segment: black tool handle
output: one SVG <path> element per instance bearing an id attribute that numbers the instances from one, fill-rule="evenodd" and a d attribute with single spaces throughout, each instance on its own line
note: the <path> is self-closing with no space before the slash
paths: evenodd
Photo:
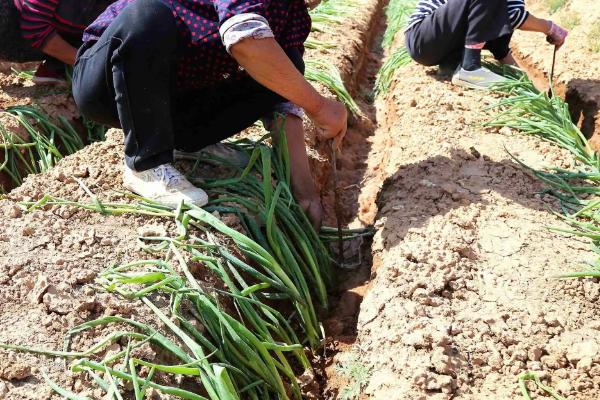
<path id="1" fill-rule="evenodd" d="M 554 74 L 556 61 L 556 57 L 558 49 L 558 46 L 555 45 L 554 48 L 552 62 L 550 74 L 550 87 L 548 93 L 548 97 L 551 98 L 553 97 L 554 87 Z"/>
<path id="2" fill-rule="evenodd" d="M 337 170 L 337 152 L 334 140 L 331 142 L 332 152 L 332 172 L 333 176 L 334 196 L 334 204 L 337 223 L 338 235 L 338 262 L 341 267 L 344 262 L 343 240 L 342 225 L 342 214 L 341 205 L 339 197 L 339 192 Z"/>

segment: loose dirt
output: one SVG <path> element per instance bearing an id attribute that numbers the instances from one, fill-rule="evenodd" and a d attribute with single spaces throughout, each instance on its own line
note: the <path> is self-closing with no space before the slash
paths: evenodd
<path id="1" fill-rule="evenodd" d="M 15 205 L 19 201 L 38 199 L 46 193 L 76 200 L 88 201 L 89 197 L 77 181 L 82 182 L 103 201 L 128 201 L 114 190 L 121 180 L 121 133 L 115 130 L 105 142 L 91 145 L 75 155 L 65 158 L 48 174 L 30 176 L 23 186 L 13 191 L 0 205 L 4 219 L 0 231 L 0 342 L 35 346 L 39 348 L 60 349 L 66 331 L 77 324 L 104 315 L 119 315 L 144 320 L 144 308 L 122 300 L 115 296 L 96 292 L 93 285 L 98 273 L 111 264 L 147 258 L 136 238 L 147 225 L 158 226 L 167 231 L 174 229 L 171 222 L 132 216 L 111 217 L 61 207 L 24 213 Z M 52 378 L 71 388 L 77 382 L 65 369 L 62 361 L 21 354 L 17 355 L 1 352 L 0 357 L 1 382 L 7 399 L 48 399 L 52 391 L 40 381 L 39 368 L 47 370 Z M 76 347 L 84 349 L 104 333 L 100 330 L 76 342 Z M 83 389 L 80 381 L 76 387 Z"/>

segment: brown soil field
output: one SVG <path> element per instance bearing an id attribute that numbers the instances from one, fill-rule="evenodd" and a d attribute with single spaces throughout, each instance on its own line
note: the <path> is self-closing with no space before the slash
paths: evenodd
<path id="1" fill-rule="evenodd" d="M 540 194 L 543 185 L 509 156 L 508 152 L 532 167 L 569 167 L 573 157 L 552 145 L 507 129 L 481 128 L 491 116 L 482 109 L 498 100 L 494 95 L 459 89 L 436 75 L 436 69 L 411 64 L 397 71 L 390 93 L 373 99 L 374 76 L 388 53 L 379 46 L 385 25 L 382 0 L 358 0 L 360 11 L 330 32 L 315 35 L 316 39 L 337 43 L 336 49 L 306 52 L 309 59 L 324 58 L 337 66 L 365 116 L 353 118 L 337 166 L 342 194 L 344 226 L 377 228 L 375 238 L 360 244 L 363 258 L 353 269 L 337 269 L 331 309 L 323 318 L 327 344 L 315 363 L 319 386 L 306 398 L 343 399 L 349 388 L 359 385 L 356 399 L 402 400 L 407 399 L 520 399 L 518 376 L 530 370 L 568 399 L 588 400 L 600 398 L 600 282 L 596 280 L 561 280 L 553 278 L 597 257 L 587 241 L 555 233 L 547 227 L 564 227 L 564 223 L 549 210 L 557 206 L 553 198 Z M 64 207 L 46 207 L 31 213 L 22 213 L 19 201 L 40 199 L 45 193 L 77 201 L 90 198 L 79 182 L 104 201 L 129 201 L 121 193 L 122 133 L 113 129 L 105 142 L 93 144 L 59 162 L 51 172 L 30 177 L 0 201 L 0 341 L 59 350 L 67 329 L 101 315 L 118 315 L 154 323 L 153 317 L 138 303 L 96 290 L 94 279 L 106 266 L 145 257 L 137 237 L 146 233 L 174 229 L 173 222 L 141 216 L 110 216 Z M 96 399 L 101 397 L 84 377 L 70 373 L 64 361 L 0 350 L 0 399 L 59 399 L 41 379 L 40 368 L 63 386 Z M 0 65 L 0 108 L 15 104 L 47 103 L 59 113 L 77 114 L 66 93 L 48 93 L 12 76 L 6 66 Z M 569 42 L 559 55 L 557 80 L 567 98 L 578 79 L 593 84 L 599 78 L 600 60 L 590 50 Z M 327 226 L 336 223 L 328 146 L 315 140 L 314 127 L 307 121 L 307 145 L 325 206 Z M 548 70 L 547 57 L 551 50 L 543 38 L 517 34 L 514 51 L 538 79 Z M 568 9 L 579 10 L 583 22 L 599 9 L 592 0 L 568 1 Z M 80 337 L 73 346 L 83 349 L 108 332 L 98 329 Z M 533 399 L 550 398 L 532 388 Z M 534 10 L 543 17 L 543 4 L 536 2 Z M 571 39 L 586 36 L 575 28 Z M 151 358 L 156 356 L 149 347 L 142 350 Z M 360 379 L 346 371 L 360 371 Z M 575 62 L 585 56 L 588 63 Z"/>
<path id="2" fill-rule="evenodd" d="M 113 129 L 105 142 L 92 144 L 81 151 L 63 159 L 48 173 L 28 177 L 23 185 L 13 190 L 0 201 L 3 218 L 0 230 L 0 342 L 34 346 L 38 348 L 60 349 L 67 330 L 84 321 L 106 315 L 116 315 L 156 323 L 143 306 L 94 290 L 94 280 L 108 265 L 139 259 L 145 256 L 136 237 L 147 231 L 171 231 L 174 227 L 171 222 L 136 216 L 107 217 L 97 214 L 60 207 L 43 209 L 32 213 L 23 213 L 18 206 L 19 201 L 38 199 L 47 194 L 78 201 L 89 198 L 78 182 L 83 184 L 103 201 L 129 201 L 121 195 L 122 133 Z M 42 380 L 39 371 L 44 370 L 55 381 L 67 388 L 98 399 L 101 393 L 92 391 L 89 381 L 76 377 L 67 370 L 63 361 L 26 354 L 16 354 L 0 350 L 0 399 L 38 399 L 59 398 Z M 337 48 L 320 52 L 308 51 L 307 57 L 325 59 L 337 67 L 350 90 L 363 68 L 364 44 L 369 38 L 371 24 L 383 5 L 374 0 L 360 0 L 359 4 L 364 13 L 353 16 L 346 25 L 332 26 L 330 32 L 315 34 L 318 40 L 335 40 Z M 11 68 L 23 69 L 32 65 L 4 65 L 0 80 L 0 108 L 21 104 L 38 104 L 52 115 L 53 109 L 46 105 L 55 105 L 58 114 L 76 117 L 70 111 L 77 110 L 67 92 L 36 87 L 11 74 Z M 307 121 L 307 141 L 317 185 L 322 188 L 326 185 L 329 173 L 328 146 L 315 140 L 315 128 Z M 95 330 L 88 335 L 83 335 L 75 344 L 75 348 L 86 348 L 109 330 Z M 251 129 L 242 136 L 252 137 L 257 134 Z M 354 124 L 360 125 L 361 121 L 354 119 Z M 330 94 L 321 86 L 321 92 Z"/>
<path id="3" fill-rule="evenodd" d="M 340 335 L 337 345 L 342 349 L 330 371 L 335 388 L 351 387 L 356 377 L 340 370 L 367 371 L 361 398 L 386 399 L 493 399 L 521 398 L 517 383 L 519 375 L 530 370 L 568 399 L 596 399 L 600 394 L 600 362 L 597 313 L 598 281 L 562 281 L 552 278 L 596 257 L 585 241 L 553 233 L 547 227 L 564 227 L 560 219 L 548 213 L 554 199 L 537 194 L 544 187 L 510 158 L 508 151 L 530 166 L 569 166 L 571 155 L 535 138 L 525 137 L 508 129 L 483 129 L 480 125 L 491 117 L 481 110 L 498 100 L 491 96 L 455 88 L 435 75 L 435 69 L 412 65 L 398 71 L 390 94 L 378 100 L 372 116 L 376 130 L 347 138 L 347 146 L 361 152 L 348 155 L 353 161 L 341 166 L 354 205 L 346 208 L 356 226 L 374 223 L 377 231 L 372 250 L 373 257 L 370 275 L 360 270 L 340 297 L 348 303 L 362 301 L 357 323 L 357 336 Z M 590 49 L 578 45 L 586 33 L 575 30 L 559 56 L 590 60 L 584 63 L 558 59 L 557 82 L 573 109 L 581 106 L 576 98 L 597 95 L 600 61 Z M 536 83 L 550 67 L 541 55 L 552 51 L 542 36 L 518 33 L 512 47 Z M 588 5 L 593 10 L 586 18 L 600 10 L 585 2 L 572 1 L 567 5 L 584 13 Z M 381 50 L 374 47 L 370 58 L 381 59 Z M 575 116 L 584 132 L 586 121 Z M 585 112 L 598 112 L 592 103 Z M 335 314 L 345 314 L 343 303 Z M 533 392 L 534 398 L 545 398 L 540 392 Z M 537 64 L 529 59 L 539 55 Z"/>
<path id="4" fill-rule="evenodd" d="M 458 90 L 435 78 L 433 71 L 412 65 L 400 71 L 392 93 L 382 105 L 378 117 L 384 133 L 374 147 L 387 150 L 387 162 L 378 167 L 386 171 L 376 204 L 379 210 L 375 222 L 377 233 L 373 246 L 374 263 L 371 282 L 360 310 L 355 347 L 363 362 L 373 370 L 366 392 L 371 398 L 492 399 L 517 398 L 517 377 L 526 370 L 537 371 L 570 399 L 593 399 L 600 393 L 597 307 L 598 283 L 594 281 L 568 281 L 552 279 L 555 275 L 577 267 L 578 263 L 595 258 L 585 242 L 550 232 L 547 226 L 561 226 L 561 221 L 547 212 L 553 201 L 537 194 L 543 187 L 511 159 L 506 150 L 530 165 L 569 165 L 569 156 L 549 145 L 505 130 L 499 132 L 479 128 L 486 116 L 479 113 L 481 106 L 496 100 L 477 93 Z"/>

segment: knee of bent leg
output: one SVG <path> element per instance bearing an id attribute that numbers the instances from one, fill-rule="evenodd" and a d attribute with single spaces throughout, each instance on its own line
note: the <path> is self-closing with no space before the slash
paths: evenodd
<path id="1" fill-rule="evenodd" d="M 431 66 L 438 65 L 440 61 L 444 57 L 444 53 L 448 51 L 448 49 L 442 49 L 435 45 L 435 43 L 430 43 L 423 40 L 419 31 L 420 26 L 414 26 L 405 32 L 404 41 L 405 39 L 405 47 L 410 57 L 416 62 L 425 66 Z"/>
<path id="2" fill-rule="evenodd" d="M 74 68 L 72 84 L 72 94 L 76 104 L 81 114 L 90 119 L 108 126 L 117 127 L 119 126 L 118 116 L 115 103 L 113 102 L 114 97 L 110 92 L 103 77 L 94 74 L 94 69 L 86 69 L 80 61 Z"/>
<path id="3" fill-rule="evenodd" d="M 123 11 L 121 24 L 124 26 L 125 33 L 121 39 L 128 42 L 134 47 L 138 49 L 142 48 L 161 46 L 174 46 L 176 42 L 177 34 L 176 22 L 171 9 L 165 4 L 159 0 L 137 0 Z"/>
<path id="4" fill-rule="evenodd" d="M 438 60 L 423 54 L 417 51 L 410 47 L 406 47 L 408 53 L 412 60 L 421 65 L 426 66 L 433 66 L 438 64 Z"/>

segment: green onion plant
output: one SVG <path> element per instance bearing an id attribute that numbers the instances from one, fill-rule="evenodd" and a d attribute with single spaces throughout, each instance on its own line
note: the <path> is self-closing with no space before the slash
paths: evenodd
<path id="1" fill-rule="evenodd" d="M 404 46 L 394 51 L 387 59 L 380 69 L 377 76 L 375 84 L 375 91 L 376 95 L 379 95 L 387 93 L 392 83 L 395 72 L 399 69 L 407 65 L 411 62 L 411 58 Z"/>
<path id="2" fill-rule="evenodd" d="M 305 48 L 310 49 L 331 49 L 336 47 L 336 45 L 332 43 L 319 40 L 309 37 L 305 42 L 304 44 Z"/>
<path id="3" fill-rule="evenodd" d="M 32 80 L 34 76 L 35 72 L 35 70 L 18 70 L 14 68 L 11 68 L 12 74 L 23 80 Z"/>
<path id="4" fill-rule="evenodd" d="M 0 123 L 0 172 L 9 176 L 14 186 L 19 186 L 27 174 L 46 172 L 56 164 L 63 156 L 74 153 L 84 147 L 85 141 L 65 117 L 59 116 L 56 121 L 35 106 L 14 106 L 0 112 L 16 120 L 24 129 L 26 137 L 10 131 Z M 91 142 L 103 139 L 106 128 L 86 121 L 87 133 L 87 141 Z"/>
<path id="5" fill-rule="evenodd" d="M 73 359 L 72 371 L 88 374 L 109 397 L 143 399 L 147 389 L 153 388 L 167 395 L 184 399 L 301 399 L 301 392 L 295 376 L 311 367 L 304 348 L 319 349 L 322 338 L 318 310 L 327 308 L 327 285 L 331 260 L 323 242 L 293 198 L 290 189 L 289 157 L 284 132 L 274 132 L 278 137 L 277 146 L 271 147 L 263 141 L 252 143 L 244 140 L 232 145 L 239 151 L 247 152 L 250 160 L 242 171 L 224 160 L 219 160 L 236 172 L 233 176 L 225 179 L 205 179 L 202 184 L 213 200 L 203 209 L 187 203 L 172 209 L 133 195 L 129 203 L 103 203 L 85 187 L 92 200 L 88 203 L 63 200 L 48 195 L 37 201 L 22 203 L 28 212 L 47 206 L 71 206 L 108 215 L 134 214 L 174 219 L 176 230 L 164 237 L 142 237 L 143 247 L 152 258 L 113 265 L 100 274 L 96 283 L 106 291 L 136 301 L 151 311 L 159 324 L 155 326 L 119 316 L 107 316 L 81 324 L 68 331 L 64 350 L 43 350 L 1 343 L 0 348 Z M 72 338 L 96 327 L 114 326 L 119 328 L 84 351 L 71 351 Z M 174 360 L 170 365 L 133 357 L 132 350 L 146 343 L 158 349 L 164 359 Z M 164 374 L 194 380 L 203 390 L 192 391 L 162 384 Z M 103 351 L 111 342 L 129 342 L 126 349 L 116 354 L 102 358 Z M 224 223 L 217 215 L 230 214 L 236 216 L 240 226 L 237 230 Z M 48 379 L 48 384 L 58 393 L 69 398 L 83 398 L 55 384 Z M 348 237 L 370 234 L 362 230 L 345 232 Z M 195 271 L 200 271 L 211 279 L 198 279 Z M 327 236 L 333 234 L 326 228 L 321 234 Z M 209 161 L 208 155 L 198 161 Z"/>

